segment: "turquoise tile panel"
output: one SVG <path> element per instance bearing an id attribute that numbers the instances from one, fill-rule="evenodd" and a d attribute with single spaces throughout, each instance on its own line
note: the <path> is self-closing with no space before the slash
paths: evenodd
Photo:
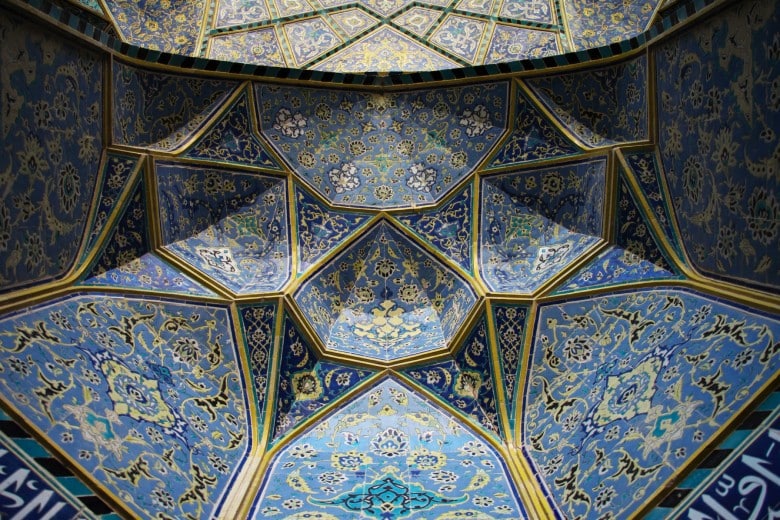
<path id="1" fill-rule="evenodd" d="M 39 431 L 68 455 L 79 470 L 88 474 L 117 497 L 137 516 L 201 517 L 215 515 L 251 447 L 245 390 L 228 307 L 93 294 L 72 296 L 6 316 L 0 323 L 0 362 L 5 376 L 0 380 L 3 396 Z"/>

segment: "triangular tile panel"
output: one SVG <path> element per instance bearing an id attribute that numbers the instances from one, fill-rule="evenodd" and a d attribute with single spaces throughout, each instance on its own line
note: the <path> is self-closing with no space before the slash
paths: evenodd
<path id="1" fill-rule="evenodd" d="M 482 38 L 489 25 L 485 20 L 450 14 L 432 34 L 428 41 L 446 50 L 471 64 L 475 63 Z"/>
<path id="2" fill-rule="evenodd" d="M 393 19 L 393 23 L 421 37 L 423 37 L 427 32 L 438 20 L 442 13 L 441 11 L 419 7 L 414 7 L 397 16 Z"/>
<path id="3" fill-rule="evenodd" d="M 211 36 L 209 40 L 208 57 L 214 59 L 232 62 L 284 67 L 288 66 L 283 53 L 276 29 L 271 27 L 248 31 L 242 31 Z"/>
<path id="4" fill-rule="evenodd" d="M 414 212 L 395 214 L 396 219 L 443 253 L 450 259 L 455 261 L 468 272 L 472 271 L 473 241 L 471 236 L 474 203 L 473 198 L 473 183 L 469 183 L 465 189 L 438 208 L 430 210 L 418 210 Z"/>
<path id="5" fill-rule="evenodd" d="M 371 215 L 366 213 L 342 211 L 331 209 L 297 185 L 295 191 L 297 232 L 298 254 L 298 272 L 303 273 L 319 259 L 337 246 L 369 220 Z"/>
<path id="6" fill-rule="evenodd" d="M 157 167 L 158 194 L 164 248 L 235 293 L 244 294 L 278 291 L 289 277 L 291 268 L 291 251 L 286 200 L 287 192 L 285 179 L 250 173 L 182 165 L 174 163 L 159 163 Z"/>
<path id="7" fill-rule="evenodd" d="M 240 322 L 242 327 L 246 344 L 246 355 L 249 365 L 251 377 L 248 390 L 256 399 L 256 425 L 257 431 L 262 432 L 264 427 L 264 412 L 269 404 L 268 396 L 271 360 L 274 352 L 275 324 L 277 311 L 277 305 L 273 303 L 239 307 Z"/>
<path id="8" fill-rule="evenodd" d="M 500 422 L 498 417 L 486 320 L 483 316 L 474 327 L 452 359 L 424 366 L 406 369 L 404 373 L 416 382 L 436 394 L 453 407 L 470 416 L 478 424 L 493 435 L 500 436 Z"/>
<path id="9" fill-rule="evenodd" d="M 266 150 L 254 133 L 249 108 L 248 95 L 245 91 L 210 129 L 184 155 L 193 158 L 240 164 L 246 164 L 281 171 L 281 167 Z"/>
<path id="10" fill-rule="evenodd" d="M 517 88 L 514 118 L 514 127 L 512 132 L 489 164 L 487 168 L 493 168 L 506 167 L 548 158 L 570 156 L 580 153 L 580 149 L 554 125 L 528 98 L 521 88 Z"/>
<path id="11" fill-rule="evenodd" d="M 359 9 L 353 8 L 328 15 L 344 30 L 347 35 L 351 37 L 375 26 L 379 21 L 372 16 Z"/>
<path id="12" fill-rule="evenodd" d="M 297 66 L 301 66 L 341 44 L 342 40 L 320 16 L 300 21 L 291 22 L 283 26 L 287 39 Z"/>
<path id="13" fill-rule="evenodd" d="M 319 360 L 315 352 L 301 334 L 290 315 L 285 314 L 282 332 L 281 360 L 273 436 L 273 442 L 277 441 L 297 425 L 326 405 L 333 401 L 373 374 L 373 370 L 356 368 Z"/>
<path id="14" fill-rule="evenodd" d="M 527 306 L 506 304 L 493 304 L 492 311 L 495 329 L 495 334 L 499 356 L 501 380 L 505 394 L 504 407 L 509 419 L 510 429 L 514 432 L 515 416 L 518 404 L 522 398 L 518 394 L 519 372 L 524 354 L 525 333 L 530 310 Z"/>
<path id="15" fill-rule="evenodd" d="M 502 24 L 496 24 L 483 62 L 487 64 L 508 62 L 524 59 L 542 58 L 548 56 L 560 54 L 561 50 L 555 32 L 538 30 Z"/>

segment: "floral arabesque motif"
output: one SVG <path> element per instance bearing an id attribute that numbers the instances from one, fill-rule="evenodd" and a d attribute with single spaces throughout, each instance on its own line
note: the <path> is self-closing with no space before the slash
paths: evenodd
<path id="1" fill-rule="evenodd" d="M 201 304 L 124 298 L 116 295 L 74 295 L 43 306 L 29 308 L 0 321 L 0 366 L 5 374 L 0 383 L 4 395 L 37 428 L 65 451 L 82 472 L 93 475 L 137 516 L 208 516 L 218 513 L 225 492 L 249 448 L 249 425 L 228 308 Z M 199 354 L 180 357 L 159 345 L 191 344 L 195 343 Z M 157 501 L 155 491 L 164 488 L 172 500 Z M 25 358 L 24 369 L 15 369 L 14 359 Z M 31 330 L 41 333 L 37 340 L 29 341 Z"/>
<path id="2" fill-rule="evenodd" d="M 275 305 L 270 304 L 243 307 L 239 309 L 241 323 L 246 340 L 248 358 L 252 380 L 251 388 L 256 396 L 259 407 L 257 417 L 261 419 L 267 402 L 269 370 L 274 338 L 274 324 L 277 310 Z M 257 426 L 262 428 L 262 422 Z"/>
<path id="3" fill-rule="evenodd" d="M 642 33 L 651 21 L 661 0 L 643 0 L 632 2 L 627 2 L 620 0 L 606 0 L 596 3 L 585 0 L 567 0 L 564 4 L 570 34 L 576 49 L 586 49 L 604 46 L 616 42 L 627 40 Z"/>
<path id="4" fill-rule="evenodd" d="M 529 312 L 528 307 L 520 305 L 494 305 L 492 308 L 499 354 L 501 380 L 505 390 L 506 397 L 504 401 L 509 419 L 510 427 L 514 430 L 517 403 L 519 399 L 516 386 L 518 382 L 520 365 L 523 354 L 526 329 L 526 322 Z"/>
<path id="5" fill-rule="evenodd" d="M 449 14 L 442 24 L 436 29 L 429 39 L 430 42 L 452 53 L 470 64 L 474 64 L 477 60 L 478 45 L 489 23 L 482 20 Z"/>
<path id="6" fill-rule="evenodd" d="M 437 514 L 436 504 L 457 504 L 457 510 L 475 518 L 525 518 L 526 514 L 511 483 L 502 460 L 490 444 L 456 423 L 429 402 L 392 380 L 386 379 L 324 419 L 281 450 L 272 462 L 265 480 L 253 503 L 250 518 L 256 518 L 284 512 L 303 518 L 307 514 L 324 518 L 340 518 L 356 514 L 373 518 L 395 519 L 408 517 L 412 512 Z M 413 496 L 416 500 L 401 500 L 401 496 Z"/>
<path id="7" fill-rule="evenodd" d="M 775 346 L 780 335 L 780 321 L 688 291 L 672 288 L 647 290 L 543 305 L 538 315 L 523 413 L 525 451 L 562 516 L 586 515 L 608 511 L 617 517 L 634 510 L 695 453 L 703 439 L 709 438 L 767 382 L 777 370 L 778 358 Z M 571 347 L 587 339 L 587 351 Z"/>

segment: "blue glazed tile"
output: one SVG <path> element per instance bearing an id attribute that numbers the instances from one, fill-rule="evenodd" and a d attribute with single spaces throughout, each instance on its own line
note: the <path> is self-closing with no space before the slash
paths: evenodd
<path id="1" fill-rule="evenodd" d="M 582 268 L 557 289 L 552 294 L 565 294 L 593 288 L 623 285 L 643 281 L 680 278 L 676 273 L 665 269 L 649 261 L 626 249 L 615 246 L 611 246 L 588 264 Z"/>
<path id="2" fill-rule="evenodd" d="M 283 512 L 302 518 L 307 515 L 325 519 L 358 518 L 394 519 L 421 515 L 438 518 L 481 517 L 521 519 L 527 516 L 501 458 L 487 442 L 458 424 L 427 401 L 389 378 L 353 400 L 284 447 L 273 460 L 261 488 L 252 505 L 250 518 L 260 518 Z"/>
<path id="3" fill-rule="evenodd" d="M 780 181 L 777 173 L 778 149 L 778 68 L 773 65 L 777 60 L 777 27 L 780 22 L 780 7 L 775 3 L 739 3 L 658 47 L 653 53 L 659 63 L 657 97 L 661 158 L 683 243 L 694 266 L 706 274 L 740 283 L 754 284 L 766 288 L 778 288 L 778 251 L 780 247 Z"/>
<path id="4" fill-rule="evenodd" d="M 239 307 L 240 320 L 246 343 L 246 351 L 251 373 L 251 383 L 249 387 L 256 400 L 257 406 L 257 430 L 262 432 L 264 425 L 264 411 L 269 403 L 267 398 L 270 373 L 270 362 L 273 351 L 275 323 L 277 308 L 275 304 L 259 304 L 259 305 Z"/>
<path id="5" fill-rule="evenodd" d="M 574 155 L 581 152 L 569 138 L 568 138 L 550 121 L 534 105 L 521 88 L 517 88 L 517 94 L 514 112 L 514 126 L 508 138 L 498 150 L 498 152 L 487 167 L 489 169 L 517 165 L 527 162 L 550 158 Z"/>
<path id="6" fill-rule="evenodd" d="M 563 3 L 565 14 L 567 18 L 569 32 L 576 49 L 589 49 L 624 41 L 643 33 L 652 20 L 658 6 L 662 0 L 648 0 L 632 2 L 625 2 L 621 0 L 608 0 L 595 3 L 584 0 L 570 0 Z"/>
<path id="7" fill-rule="evenodd" d="M 583 162 L 537 170 L 483 177 L 480 192 L 480 248 L 478 260 L 483 279 L 493 291 L 531 293 L 592 246 L 598 243 L 603 223 L 603 194 L 606 162 L 602 159 L 592 159 Z"/>
<path id="8" fill-rule="evenodd" d="M 512 25 L 496 24 L 483 62 L 487 64 L 507 62 L 523 59 L 531 59 L 560 54 L 561 50 L 555 33 L 548 31 L 534 30 L 523 27 L 517 27 Z M 504 3 L 511 5 L 524 5 L 517 2 L 509 2 Z"/>
<path id="9" fill-rule="evenodd" d="M 554 116 L 586 145 L 592 147 L 648 139 L 646 94 L 647 68 L 647 59 L 643 56 L 630 61 L 593 70 L 550 76 L 529 80 L 529 85 Z"/>
<path id="10" fill-rule="evenodd" d="M 449 190 L 473 171 L 503 134 L 507 124 L 508 82 L 424 92 L 384 93 L 341 92 L 262 85 L 256 86 L 262 134 L 286 162 L 307 184 L 332 203 L 354 207 L 393 208 L 431 205 L 448 194 Z"/>
<path id="11" fill-rule="evenodd" d="M 0 239 L 0 292 L 62 278 L 74 264 L 87 226 L 91 200 L 96 188 L 97 168 L 102 148 L 103 90 L 103 61 L 101 56 L 82 48 L 50 31 L 39 28 L 4 11 L 0 15 L 0 56 L 2 111 L 0 118 Z"/>
<path id="12" fill-rule="evenodd" d="M 373 374 L 372 370 L 360 369 L 319 360 L 313 350 L 308 344 L 289 315 L 285 314 L 283 329 L 278 397 L 275 409 L 275 421 L 273 439 L 275 443 L 298 424 Z"/>
<path id="13" fill-rule="evenodd" d="M 164 163 L 157 166 L 158 193 L 164 248 L 236 293 L 245 294 L 280 290 L 289 277 L 291 269 L 291 254 L 286 197 L 286 183 L 284 179 L 256 174 Z"/>
<path id="14" fill-rule="evenodd" d="M 230 163 L 246 164 L 279 171 L 282 169 L 265 149 L 256 136 L 250 116 L 248 95 L 245 91 L 240 96 L 215 123 L 202 138 L 197 141 L 184 155 L 188 157 Z"/>
<path id="15" fill-rule="evenodd" d="M 463 191 L 457 194 L 436 209 L 428 210 L 416 210 L 412 212 L 396 214 L 395 217 L 398 221 L 458 264 L 468 272 L 472 272 L 473 249 L 471 232 L 474 208 L 473 193 L 473 183 L 469 183 Z"/>
<path id="16" fill-rule="evenodd" d="M 442 348 L 446 346 L 476 301 L 475 293 L 465 280 L 422 249 L 385 221 L 380 221 L 343 252 L 330 260 L 295 292 L 294 298 L 328 349 L 385 361 Z"/>
<path id="17" fill-rule="evenodd" d="M 510 427 L 514 429 L 517 404 L 520 398 L 517 394 L 519 371 L 524 353 L 524 344 L 529 307 L 520 305 L 493 305 L 492 309 L 499 356 L 499 363 L 501 378 L 506 395 L 504 406 L 510 422 Z"/>
<path id="18" fill-rule="evenodd" d="M 134 515 L 145 517 L 157 516 L 216 515 L 250 448 L 249 424 L 242 377 L 228 308 L 224 307 L 91 294 L 71 296 L 52 303 L 26 309 L 0 320 L 0 362 L 5 376 L 0 380 L 3 395 L 33 426 L 66 453 L 79 471 L 91 476 L 126 505 Z"/>
<path id="19" fill-rule="evenodd" d="M 298 270 L 299 274 L 305 271 L 326 254 L 337 246 L 368 222 L 371 215 L 367 213 L 341 211 L 329 208 L 311 195 L 304 189 L 296 185 L 295 190 L 297 235 L 298 247 Z"/>
<path id="20" fill-rule="evenodd" d="M 631 492 L 608 509 L 615 518 L 634 510 L 657 490 L 666 477 L 688 463 L 704 439 L 711 439 L 723 425 L 740 412 L 777 371 L 779 363 L 775 345 L 780 334 L 780 322 L 757 313 L 715 300 L 690 291 L 671 288 L 639 291 L 542 305 L 537 319 L 526 398 L 523 407 L 523 440 L 535 471 L 551 495 L 555 506 L 563 516 L 586 515 L 598 500 L 599 484 L 613 487 L 620 497 L 627 477 Z M 593 457 L 601 451 L 610 462 L 603 473 Z M 532 392 L 533 386 L 541 386 L 541 392 Z"/>
<path id="21" fill-rule="evenodd" d="M 487 335 L 487 324 L 483 316 L 459 348 L 454 357 L 445 361 L 404 370 L 405 374 L 412 378 L 417 383 L 433 392 L 455 408 L 472 417 L 475 422 L 494 435 L 500 436 L 500 430 L 492 371 L 492 366 Z"/>
<path id="22" fill-rule="evenodd" d="M 187 77 L 148 71 L 114 61 L 113 70 L 113 138 L 115 143 L 161 150 L 172 150 L 180 145 L 197 130 L 203 127 L 206 121 L 237 86 L 237 82 Z"/>

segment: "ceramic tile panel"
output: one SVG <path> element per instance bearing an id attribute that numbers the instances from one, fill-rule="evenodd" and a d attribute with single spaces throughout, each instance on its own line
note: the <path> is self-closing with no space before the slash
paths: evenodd
<path id="1" fill-rule="evenodd" d="M 311 67 L 315 70 L 348 73 L 361 73 L 367 71 L 430 71 L 451 69 L 461 67 L 459 63 L 431 49 L 409 37 L 389 27 L 380 27 L 364 37 Z"/>
<path id="2" fill-rule="evenodd" d="M 491 304 L 499 358 L 500 375 L 506 398 L 503 404 L 509 419 L 510 428 L 514 431 L 515 420 L 518 403 L 522 397 L 518 395 L 518 384 L 520 376 L 519 371 L 525 350 L 524 346 L 526 329 L 530 312 L 529 306 L 513 304 Z"/>
<path id="3" fill-rule="evenodd" d="M 577 50 L 600 47 L 629 39 L 642 33 L 649 25 L 661 0 L 643 0 L 628 2 L 621 0 L 607 0 L 596 3 L 586 0 L 568 0 L 563 3 L 570 36 Z"/>
<path id="4" fill-rule="evenodd" d="M 293 297 L 328 350 L 384 361 L 390 361 L 416 354 L 437 350 L 446 346 L 476 301 L 476 295 L 465 280 L 422 249 L 384 220 L 366 232 L 339 255 L 331 259 L 298 289 Z"/>
<path id="5" fill-rule="evenodd" d="M 275 332 L 275 322 L 277 314 L 277 305 L 272 303 L 239 307 L 240 321 L 246 344 L 246 351 L 251 377 L 251 383 L 246 393 L 253 395 L 256 406 L 256 416 L 254 420 L 258 433 L 273 426 L 264 424 L 264 411 L 267 406 L 272 406 L 268 399 L 271 359 L 274 352 Z"/>
<path id="6" fill-rule="evenodd" d="M 386 379 L 346 405 L 295 439 L 276 455 L 252 504 L 250 518 L 262 518 L 283 513 L 299 518 L 314 517 L 331 520 L 339 518 L 369 518 L 393 520 L 413 516 L 446 520 L 464 517 L 520 519 L 527 517 L 502 458 L 489 443 L 459 424 L 428 401 L 392 379 Z"/>
<path id="7" fill-rule="evenodd" d="M 361 0 L 360 3 L 370 10 L 384 17 L 388 17 L 394 13 L 399 11 L 406 6 L 412 3 L 412 0 Z"/>
<path id="8" fill-rule="evenodd" d="M 393 23 L 423 38 L 429 30 L 439 19 L 443 15 L 440 11 L 422 7 L 414 7 L 393 18 Z"/>
<path id="9" fill-rule="evenodd" d="M 660 244 L 644 212 L 637 204 L 635 196 L 621 173 L 618 179 L 618 200 L 615 218 L 615 238 L 617 245 L 639 258 L 649 261 L 665 271 L 676 272 L 677 270 L 669 259 L 667 252 Z"/>
<path id="10" fill-rule="evenodd" d="M 506 24 L 496 24 L 483 62 L 487 64 L 508 62 L 524 59 L 531 59 L 560 54 L 561 49 L 555 32 L 529 29 Z"/>
<path id="11" fill-rule="evenodd" d="M 404 370 L 405 374 L 412 378 L 416 383 L 434 393 L 454 408 L 471 417 L 474 422 L 490 433 L 497 436 L 501 436 L 494 384 L 487 325 L 484 314 L 451 358 L 440 362 Z"/>
<path id="12" fill-rule="evenodd" d="M 251 445 L 244 388 L 228 308 L 217 306 L 90 294 L 73 296 L 8 315 L 0 323 L 0 361 L 4 375 L 0 382 L 5 399 L 51 442 L 65 452 L 79 471 L 90 475 L 137 516 L 201 517 L 216 514 Z"/>
<path id="13" fill-rule="evenodd" d="M 138 257 L 128 260 L 114 268 L 107 270 L 101 274 L 91 275 L 77 284 L 81 286 L 140 289 L 145 291 L 210 297 L 216 297 L 215 293 L 206 288 L 186 274 L 173 267 L 152 253 L 146 253 Z"/>
<path id="14" fill-rule="evenodd" d="M 571 140 L 567 137 L 539 110 L 522 90 L 518 87 L 517 92 L 513 117 L 514 125 L 507 139 L 501 146 L 487 167 L 488 169 L 513 166 L 528 162 L 555 157 L 561 157 L 575 155 L 581 152 Z"/>
<path id="15" fill-rule="evenodd" d="M 98 0 L 76 0 L 77 2 L 83 6 L 98 12 L 101 13 L 103 12 L 99 2 Z"/>
<path id="16" fill-rule="evenodd" d="M 480 193 L 479 253 L 478 260 L 483 278 L 492 291 L 531 293 L 590 248 L 599 242 L 603 223 L 603 202 L 606 162 L 603 157 L 570 164 L 482 178 Z"/>
<path id="17" fill-rule="evenodd" d="M 0 95 L 3 99 L 0 117 L 0 253 L 0 292 L 62 278 L 76 260 L 88 222 L 91 201 L 96 187 L 102 140 L 103 98 L 103 58 L 51 32 L 38 27 L 0 10 Z"/>
<path id="18" fill-rule="evenodd" d="M 527 82 L 535 93 L 555 117 L 587 146 L 594 147 L 623 142 L 641 141 L 648 138 L 647 97 L 646 89 L 647 75 L 647 58 L 643 55 L 632 60 L 587 71 L 553 75 L 532 79 Z"/>
<path id="19" fill-rule="evenodd" d="M 287 63 L 275 28 L 271 27 L 254 30 L 217 35 L 209 38 L 208 58 L 226 61 L 280 67 L 293 66 L 293 63 Z"/>
<path id="20" fill-rule="evenodd" d="M 180 145 L 197 130 L 202 127 L 207 120 L 237 86 L 237 82 L 175 75 L 148 71 L 114 61 L 113 70 L 113 138 L 115 143 L 158 150 L 171 150 Z"/>
<path id="21" fill-rule="evenodd" d="M 651 280 L 678 279 L 683 278 L 674 272 L 663 268 L 629 250 L 614 246 L 610 247 L 578 271 L 556 290 L 552 294 L 564 294 L 589 289 L 622 285 Z"/>
<path id="22" fill-rule="evenodd" d="M 103 230 L 109 217 L 116 208 L 123 191 L 128 188 L 128 183 L 138 161 L 135 157 L 110 152 L 105 155 L 105 162 L 99 177 L 101 183 L 97 196 L 97 203 L 85 243 L 86 245 L 81 261 L 92 250 L 98 237 Z"/>
<path id="23" fill-rule="evenodd" d="M 506 128 L 509 84 L 501 83 L 424 91 L 393 93 L 319 90 L 262 85 L 256 87 L 262 134 L 295 172 L 315 190 L 332 203 L 361 208 L 388 208 L 430 205 L 444 197 L 452 187 L 474 170 L 504 133 Z"/>
<path id="24" fill-rule="evenodd" d="M 350 212 L 331 209 L 299 186 L 295 187 L 298 264 L 298 274 L 303 273 L 327 253 L 334 249 L 365 224 L 372 218 L 370 214 L 362 212 Z"/>
<path id="25" fill-rule="evenodd" d="M 422 210 L 394 215 L 395 219 L 443 253 L 448 259 L 455 262 L 467 272 L 472 273 L 473 249 L 473 242 L 471 233 L 474 216 L 473 181 L 461 192 L 456 194 L 436 209 Z"/>
<path id="26" fill-rule="evenodd" d="M 287 210 L 286 179 L 255 174 L 161 162 L 157 167 L 157 185 L 164 248 L 237 294 L 246 294 L 277 291 L 285 284 L 291 273 L 291 249 Z"/>
<path id="27" fill-rule="evenodd" d="M 168 0 L 140 0 L 132 2 L 127 0 L 105 0 L 105 5 L 112 17 L 119 32 L 125 41 L 144 48 L 186 55 L 195 55 L 198 51 L 199 39 L 204 12 L 208 3 L 204 0 L 197 0 L 173 3 Z"/>
<path id="28" fill-rule="evenodd" d="M 523 405 L 523 449 L 560 515 L 568 517 L 605 515 L 619 518 L 634 511 L 664 485 L 667 479 L 691 460 L 706 439 L 710 439 L 754 398 L 758 391 L 776 375 L 780 361 L 776 346 L 780 331 L 779 320 L 686 289 L 658 288 L 541 305 L 536 321 L 530 367 Z"/>
<path id="29" fill-rule="evenodd" d="M 330 50 L 342 44 L 344 42 L 320 16 L 308 19 L 285 24 L 283 28 L 295 60 L 295 65 L 299 67 Z"/>
<path id="30" fill-rule="evenodd" d="M 459 0 L 454 7 L 459 11 L 484 15 L 489 15 L 492 13 L 495 6 L 496 0 Z"/>
<path id="31" fill-rule="evenodd" d="M 290 315 L 285 314 L 282 332 L 278 389 L 275 411 L 275 421 L 272 438 L 275 443 L 300 423 L 330 403 L 373 374 L 372 370 L 362 369 L 320 360 L 300 332 Z"/>
<path id="32" fill-rule="evenodd" d="M 278 14 L 281 18 L 291 17 L 305 13 L 315 11 L 311 3 L 306 0 L 268 0 L 272 2 Z"/>
<path id="33" fill-rule="evenodd" d="M 283 170 L 265 148 L 256 135 L 250 114 L 248 95 L 245 91 L 238 98 L 204 135 L 186 152 L 185 156 L 197 159 L 210 160 L 219 162 L 251 165 L 273 170 Z"/>
<path id="34" fill-rule="evenodd" d="M 223 27 L 237 25 L 241 25 L 266 21 L 271 19 L 269 8 L 264 0 L 218 0 L 216 13 L 215 24 L 216 27 Z"/>
<path id="35" fill-rule="evenodd" d="M 520 2 L 509 0 L 501 0 L 500 16 L 504 17 L 541 23 L 553 24 L 556 22 L 554 10 L 553 0 L 528 0 Z"/>
<path id="36" fill-rule="evenodd" d="M 354 36 L 373 27 L 379 23 L 379 20 L 359 9 L 354 8 L 330 14 L 330 18 L 334 20 L 343 31 L 350 37 Z"/>
<path id="37" fill-rule="evenodd" d="M 488 23 L 484 20 L 451 14 L 450 13 L 431 35 L 429 41 L 435 45 L 459 57 L 470 64 L 474 64 L 477 59 L 477 54 L 484 34 L 488 27 Z"/>
<path id="38" fill-rule="evenodd" d="M 741 2 L 659 46 L 654 52 L 658 67 L 657 100 L 661 157 L 683 243 L 694 266 L 706 274 L 740 283 L 754 284 L 768 290 L 780 287 L 778 279 L 780 240 L 780 194 L 778 127 L 780 70 L 774 65 L 780 55 L 777 49 L 780 41 L 776 28 L 780 22 L 780 6 L 772 2 L 745 1 Z"/>

